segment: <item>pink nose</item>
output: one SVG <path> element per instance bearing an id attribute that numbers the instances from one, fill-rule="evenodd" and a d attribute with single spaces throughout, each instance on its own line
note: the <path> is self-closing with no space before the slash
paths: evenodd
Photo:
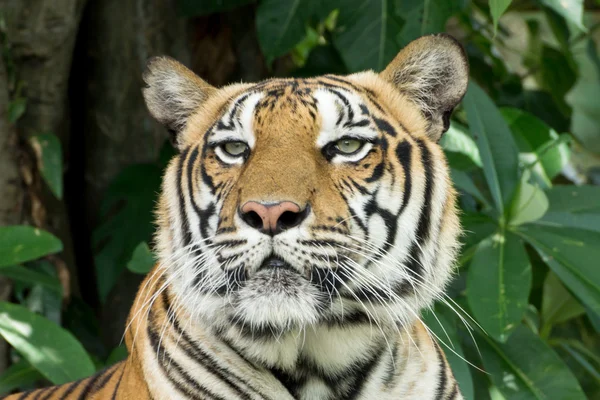
<path id="1" fill-rule="evenodd" d="M 272 204 L 263 204 L 253 201 L 248 201 L 241 208 L 241 215 L 242 220 L 252 227 L 264 233 L 274 235 L 298 225 L 305 219 L 308 213 L 308 207 L 303 210 L 295 203 L 288 201 Z"/>

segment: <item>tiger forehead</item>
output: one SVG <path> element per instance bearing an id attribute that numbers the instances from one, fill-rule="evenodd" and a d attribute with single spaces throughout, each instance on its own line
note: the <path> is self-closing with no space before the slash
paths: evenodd
<path id="1" fill-rule="evenodd" d="M 368 89 L 357 85 L 340 77 L 329 75 L 316 78 L 272 79 L 259 83 L 250 88 L 237 99 L 245 99 L 258 92 L 262 97 L 254 105 L 254 110 L 252 123 L 257 133 L 274 128 L 279 131 L 291 131 L 317 134 L 321 124 L 319 101 L 324 99 L 317 94 L 324 91 L 332 95 L 334 109 L 330 111 L 338 115 L 344 112 L 343 108 L 349 106 L 347 98 L 353 98 L 357 101 L 364 113 L 368 113 L 365 103 L 372 103 L 375 97 L 374 93 Z"/>
<path id="2" fill-rule="evenodd" d="M 279 130 L 310 133 L 316 129 L 319 123 L 317 102 L 313 95 L 313 91 L 317 88 L 313 85 L 309 85 L 306 81 L 300 80 L 292 80 L 294 81 L 274 82 L 260 91 L 264 95 L 257 103 L 254 110 L 254 119 L 253 123 L 257 134 L 272 128 Z"/>

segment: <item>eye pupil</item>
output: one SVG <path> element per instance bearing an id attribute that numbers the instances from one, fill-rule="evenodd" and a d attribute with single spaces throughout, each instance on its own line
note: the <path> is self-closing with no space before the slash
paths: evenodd
<path id="1" fill-rule="evenodd" d="M 247 151 L 248 147 L 246 143 L 237 141 L 239 142 L 231 142 L 225 143 L 222 147 L 223 150 L 227 153 L 232 156 L 239 156 L 243 154 Z"/>
<path id="2" fill-rule="evenodd" d="M 358 151 L 364 145 L 363 141 L 356 139 L 342 139 L 336 142 L 335 147 L 339 153 L 344 154 L 352 154 Z"/>

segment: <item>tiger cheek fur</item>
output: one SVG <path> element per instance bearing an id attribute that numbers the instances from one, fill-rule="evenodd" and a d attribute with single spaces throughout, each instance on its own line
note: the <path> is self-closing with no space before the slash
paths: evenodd
<path id="1" fill-rule="evenodd" d="M 112 398 L 197 399 L 462 399 L 442 350 L 418 318 L 421 310 L 441 298 L 452 271 L 460 232 L 453 190 L 443 152 L 437 142 L 448 126 L 449 116 L 466 91 L 468 68 L 462 47 L 448 35 L 431 35 L 412 42 L 379 74 L 369 71 L 343 77 L 330 75 L 304 79 L 273 79 L 255 84 L 236 84 L 216 90 L 177 62 L 164 57 L 150 61 L 145 77 L 144 97 L 153 116 L 174 132 L 179 155 L 172 160 L 165 174 L 157 214 L 156 248 L 160 262 L 143 284 L 131 312 L 126 339 L 131 356 L 110 375 L 121 377 Z M 71 392 L 81 393 L 78 385 Z"/>

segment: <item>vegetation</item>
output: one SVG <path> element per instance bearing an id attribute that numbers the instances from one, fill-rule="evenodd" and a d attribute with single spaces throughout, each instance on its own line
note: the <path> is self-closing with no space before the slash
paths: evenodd
<path id="1" fill-rule="evenodd" d="M 235 40 L 236 9 L 255 16 L 256 36 L 268 75 L 305 76 L 329 73 L 345 74 L 366 69 L 381 70 L 406 43 L 424 34 L 447 31 L 463 42 L 470 61 L 472 79 L 466 95 L 442 141 L 460 197 L 465 234 L 457 274 L 445 299 L 422 317 L 443 345 L 466 399 L 569 399 L 600 398 L 600 192 L 598 168 L 600 161 L 600 58 L 597 52 L 600 45 L 600 2 L 573 0 L 424 0 L 389 1 L 377 0 L 298 0 L 286 2 L 271 0 L 180 0 L 180 10 L 187 19 L 210 14 L 231 25 Z M 103 196 L 88 244 L 96 273 L 90 276 L 84 259 L 77 259 L 76 270 L 81 280 L 90 278 L 98 292 L 70 296 L 76 275 L 60 267 L 63 245 L 56 235 L 35 227 L 16 225 L 0 227 L 0 275 L 12 279 L 11 301 L 0 302 L 0 334 L 12 346 L 10 367 L 0 375 L 0 394 L 49 381 L 56 384 L 80 378 L 124 357 L 127 351 L 104 337 L 99 319 L 121 282 L 131 282 L 127 270 L 144 275 L 155 262 L 151 252 L 152 214 L 163 168 L 174 153 L 167 142 L 153 161 L 128 165 L 113 177 Z M 64 193 L 61 139 L 42 130 L 26 138 L 37 172 L 53 196 L 60 199 Z M 9 127 L 27 117 L 28 98 L 11 53 L 10 38 L 3 27 L 2 43 L 10 100 L 7 106 Z M 141 128 L 136 141 L 145 141 Z M 127 311 L 130 302 L 119 305 Z"/>

